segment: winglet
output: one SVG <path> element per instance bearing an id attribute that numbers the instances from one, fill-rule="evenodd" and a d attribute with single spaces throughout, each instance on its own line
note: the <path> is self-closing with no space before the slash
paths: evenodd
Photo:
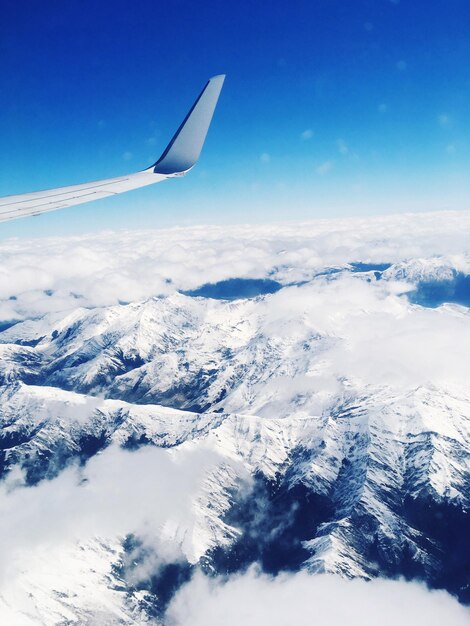
<path id="1" fill-rule="evenodd" d="M 202 149 L 224 81 L 226 75 L 218 75 L 209 80 L 160 158 L 149 169 L 155 173 L 167 175 L 185 173 L 194 166 L 198 159 Z"/>

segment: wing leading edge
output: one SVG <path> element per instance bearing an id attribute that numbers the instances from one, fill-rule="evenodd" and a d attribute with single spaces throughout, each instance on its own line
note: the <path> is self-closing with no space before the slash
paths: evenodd
<path id="1" fill-rule="evenodd" d="M 209 80 L 160 158 L 149 168 L 132 174 L 76 185 L 0 198 L 0 222 L 34 215 L 100 199 L 159 182 L 172 177 L 183 176 L 195 165 L 201 152 L 223 84 L 225 75 L 218 75 Z"/>

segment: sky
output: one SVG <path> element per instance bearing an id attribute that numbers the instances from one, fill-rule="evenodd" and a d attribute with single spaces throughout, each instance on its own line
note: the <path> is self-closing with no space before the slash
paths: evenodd
<path id="1" fill-rule="evenodd" d="M 227 78 L 199 165 L 183 180 L 174 180 L 83 206 L 1 225 L 0 238 L 84 233 L 110 229 L 258 222 L 469 208 L 470 108 L 470 6 L 466 0 L 309 0 L 223 3 L 213 0 L 197 3 L 182 0 L 99 3 L 88 0 L 29 0 L 27 12 L 21 2 L 2 1 L 0 29 L 0 195 L 16 194 L 123 174 L 145 168 L 159 156 L 209 76 L 225 72 Z"/>

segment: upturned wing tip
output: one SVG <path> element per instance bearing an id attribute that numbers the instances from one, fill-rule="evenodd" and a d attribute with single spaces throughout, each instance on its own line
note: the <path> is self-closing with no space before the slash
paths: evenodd
<path id="1" fill-rule="evenodd" d="M 199 158 L 226 75 L 220 74 L 210 78 L 165 150 L 161 156 L 149 169 L 156 173 L 171 176 L 185 173 L 193 167 Z"/>

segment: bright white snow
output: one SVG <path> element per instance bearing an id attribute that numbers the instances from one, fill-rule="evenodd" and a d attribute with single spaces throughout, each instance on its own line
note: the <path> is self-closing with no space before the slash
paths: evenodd
<path id="1" fill-rule="evenodd" d="M 7 624 L 114 623 L 145 623 L 145 592 L 129 594 L 114 565 L 123 557 L 122 538 L 136 532 L 156 553 L 194 563 L 213 546 L 230 544 L 240 531 L 223 520 L 233 488 L 248 488 L 256 471 L 271 479 L 283 472 L 299 447 L 307 453 L 292 475 L 324 495 L 339 482 L 345 462 L 358 470 L 341 492 L 344 516 L 306 543 L 311 555 L 304 568 L 368 578 L 367 564 L 357 550 L 350 515 L 358 508 L 378 521 L 380 532 L 393 541 L 414 540 L 413 531 L 395 515 L 383 494 L 400 493 L 405 483 L 409 494 L 429 493 L 436 498 L 468 505 L 470 418 L 469 309 L 451 303 L 432 310 L 410 304 L 405 294 L 418 280 L 445 280 L 470 269 L 470 212 L 248 227 L 208 227 L 146 232 L 107 233 L 85 237 L 3 242 L 0 246 L 0 321 L 25 320 L 0 334 L 1 415 L 5 434 L 14 443 L 6 447 L 5 461 L 15 467 L 0 489 L 0 545 L 2 552 L 0 615 Z M 274 581 L 249 575 L 225 586 L 195 579 L 180 591 L 169 612 L 175 624 L 207 623 L 208 610 L 232 611 L 245 586 L 257 588 L 269 604 L 283 592 L 299 607 L 315 592 L 314 577 L 303 574 Z M 274 295 L 231 302 L 194 298 L 177 293 L 210 282 L 239 277 L 276 279 L 286 286 Z M 374 587 L 382 600 L 369 610 L 387 609 L 394 594 L 416 599 L 424 615 L 458 625 L 464 610 L 443 594 L 426 597 L 425 590 L 400 583 L 398 592 L 386 584 Z M 20 465 L 51 455 L 49 479 L 25 488 Z M 79 468 L 76 458 L 83 436 L 99 437 L 104 433 L 110 446 Z M 351 262 L 392 264 L 378 281 L 373 273 L 351 273 Z M 329 602 L 353 589 L 341 581 L 331 584 Z M 118 446 L 143 438 L 156 445 L 125 452 Z M 159 563 L 151 556 L 139 569 L 142 577 Z M 201 385 L 196 398 L 185 400 L 183 390 L 196 388 Z M 354 587 L 366 603 L 370 587 Z M 170 397 L 173 409 L 152 399 Z M 404 622 L 399 609 L 389 623 Z M 70 466 L 63 469 L 60 453 Z M 195 404 L 209 407 L 199 413 Z M 333 267 L 338 273 L 321 275 Z"/>

